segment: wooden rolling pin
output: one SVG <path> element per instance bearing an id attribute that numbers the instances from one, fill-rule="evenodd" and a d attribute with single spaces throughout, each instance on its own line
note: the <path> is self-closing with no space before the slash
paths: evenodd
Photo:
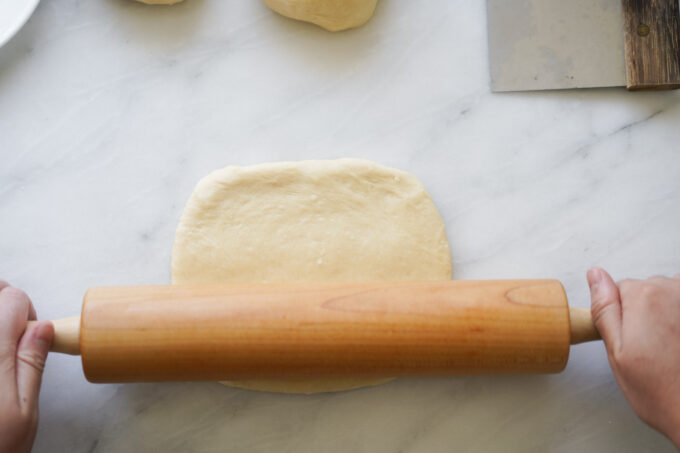
<path id="1" fill-rule="evenodd" d="M 560 372 L 566 365 L 570 345 L 599 338 L 588 310 L 569 307 L 563 287 L 557 280 L 508 280 L 504 281 L 430 281 L 426 282 L 324 283 L 206 286 L 95 287 L 86 292 L 81 316 L 54 322 L 56 335 L 52 351 L 81 355 L 85 375 L 90 382 L 133 382 L 179 380 L 303 379 L 312 377 L 438 375 Z"/>

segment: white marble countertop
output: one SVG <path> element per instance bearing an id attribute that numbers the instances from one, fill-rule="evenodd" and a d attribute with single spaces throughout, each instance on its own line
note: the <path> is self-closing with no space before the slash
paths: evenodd
<path id="1" fill-rule="evenodd" d="M 678 93 L 628 93 L 621 89 L 495 95 L 489 92 L 484 2 L 381 0 L 373 20 L 358 30 L 336 34 L 276 16 L 257 1 L 190 0 L 174 7 L 147 7 L 124 0 L 44 0 L 26 27 L 0 53 L 0 276 L 30 293 L 42 319 L 77 314 L 85 288 L 100 284 L 168 284 L 170 252 L 178 217 L 195 183 L 208 172 L 226 165 L 317 158 L 361 157 L 409 171 L 424 181 L 447 224 L 456 278 L 553 277 L 563 280 L 573 305 L 589 306 L 584 274 L 590 265 L 601 264 L 619 278 L 680 272 L 680 106 Z M 670 443 L 639 421 L 625 402 L 609 370 L 602 344 L 574 346 L 568 368 L 560 375 L 399 380 L 383 386 L 338 394 L 291 396 L 237 390 L 214 383 L 191 384 L 97 385 L 86 383 L 78 358 L 54 355 L 49 360 L 41 399 L 41 422 L 35 452 L 215 452 L 219 451 L 428 452 L 673 452 Z"/>

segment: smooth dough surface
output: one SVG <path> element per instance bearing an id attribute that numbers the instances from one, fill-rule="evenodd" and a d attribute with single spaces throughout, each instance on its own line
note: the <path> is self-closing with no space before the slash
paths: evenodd
<path id="1" fill-rule="evenodd" d="M 372 17 L 378 0 L 264 0 L 265 4 L 271 9 L 284 16 L 295 19 L 316 24 L 330 31 L 338 31 L 358 27 L 367 22 Z"/>
<path id="2" fill-rule="evenodd" d="M 172 5 L 180 2 L 184 0 L 135 0 L 138 2 L 147 4 L 152 5 Z"/>
<path id="3" fill-rule="evenodd" d="M 444 224 L 431 199 L 420 182 L 408 173 L 358 159 L 274 163 L 243 167 L 229 167 L 213 172 L 198 183 L 186 206 L 177 229 L 172 256 L 172 279 L 174 284 L 243 283 L 268 282 L 415 280 L 443 280 L 451 278 L 451 260 Z M 231 382 L 227 384 L 251 389 L 292 393 L 312 393 L 344 390 L 386 382 L 386 379 L 337 379 L 317 381 L 261 381 Z"/>

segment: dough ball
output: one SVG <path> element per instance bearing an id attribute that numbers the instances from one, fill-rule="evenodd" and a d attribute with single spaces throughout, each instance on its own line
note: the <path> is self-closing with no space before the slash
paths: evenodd
<path id="1" fill-rule="evenodd" d="M 247 167 L 229 167 L 213 172 L 198 183 L 186 206 L 177 229 L 172 256 L 172 279 L 175 284 L 255 283 L 326 281 L 446 280 L 451 278 L 451 260 L 444 224 L 431 199 L 420 182 L 408 173 L 359 159 L 343 159 L 332 161 L 311 161 L 265 164 Z M 252 389 L 296 393 L 310 393 L 343 390 L 385 382 L 385 379 L 329 379 L 316 381 L 264 381 L 232 382 L 228 384 Z"/>
<path id="2" fill-rule="evenodd" d="M 371 18 L 378 0 L 264 0 L 265 4 L 271 9 L 284 16 L 291 18 L 316 24 L 330 31 L 338 31 L 361 26 Z"/>
<path id="3" fill-rule="evenodd" d="M 184 0 L 135 0 L 135 1 L 146 4 L 151 5 L 172 5 L 180 2 Z"/>

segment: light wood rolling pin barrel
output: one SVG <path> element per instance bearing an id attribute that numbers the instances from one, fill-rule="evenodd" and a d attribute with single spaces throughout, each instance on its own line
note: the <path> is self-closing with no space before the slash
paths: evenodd
<path id="1" fill-rule="evenodd" d="M 204 286 L 97 287 L 90 289 L 84 297 L 82 316 L 54 322 L 56 335 L 52 350 L 81 356 L 85 375 L 92 383 L 122 382 L 269 379 L 301 379 L 348 376 L 419 376 L 560 372 L 566 365 L 571 344 L 600 339 L 588 310 L 569 307 L 563 287 L 558 280 L 503 280 L 495 281 L 445 281 L 353 283 L 316 283 Z"/>

